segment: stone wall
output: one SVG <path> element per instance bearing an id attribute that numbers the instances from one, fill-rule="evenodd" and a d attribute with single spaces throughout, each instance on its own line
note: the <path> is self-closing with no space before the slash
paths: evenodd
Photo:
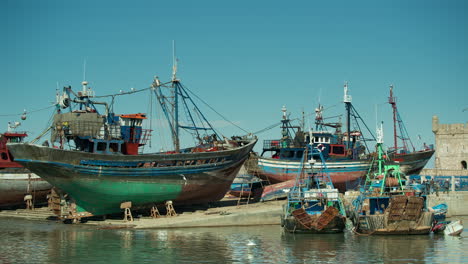
<path id="1" fill-rule="evenodd" d="M 439 124 L 439 120 L 437 116 L 433 116 L 432 123 L 432 130 L 435 136 L 436 149 L 435 158 L 435 168 L 445 170 L 465 170 L 465 175 L 468 175 L 468 171 L 466 168 L 468 160 L 468 124 Z M 455 176 L 460 174 L 451 174 Z"/>
<path id="2" fill-rule="evenodd" d="M 430 177 L 437 176 L 468 176 L 468 170 L 464 170 L 460 169 L 456 170 L 446 169 L 426 169 L 426 168 L 421 171 L 420 175 L 425 176 L 432 176 Z"/>
<path id="3" fill-rule="evenodd" d="M 468 215 L 468 208 L 466 205 L 468 202 L 468 192 L 464 191 L 459 191 L 457 192 L 449 192 L 449 194 L 443 194 L 441 191 L 438 196 L 436 194 L 432 194 L 427 196 L 427 206 L 432 207 L 442 203 L 447 203 L 448 207 L 447 217 L 460 216 L 464 216 Z"/>

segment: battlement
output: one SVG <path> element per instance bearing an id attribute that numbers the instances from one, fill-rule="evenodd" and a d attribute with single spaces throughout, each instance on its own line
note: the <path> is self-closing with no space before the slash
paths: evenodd
<path id="1" fill-rule="evenodd" d="M 467 168 L 468 156 L 468 124 L 459 123 L 455 124 L 439 124 L 438 116 L 433 116 L 432 121 L 432 129 L 434 133 L 436 143 L 435 164 L 435 168 L 439 170 L 461 170 L 465 176 L 468 172 Z"/>
<path id="2" fill-rule="evenodd" d="M 439 135 L 444 134 L 468 134 L 468 123 L 464 124 L 463 123 L 449 124 L 440 124 L 437 116 L 433 116 L 432 121 L 432 130 L 434 133 Z"/>

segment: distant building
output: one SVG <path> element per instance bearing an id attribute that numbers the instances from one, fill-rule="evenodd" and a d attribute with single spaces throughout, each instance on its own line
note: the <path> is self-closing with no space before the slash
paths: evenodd
<path id="1" fill-rule="evenodd" d="M 438 169 L 461 170 L 467 170 L 468 154 L 468 124 L 439 124 L 439 120 L 437 116 L 433 116 L 432 121 L 432 130 L 435 136 L 436 147 L 435 158 L 435 168 Z"/>
<path id="2" fill-rule="evenodd" d="M 468 190 L 468 182 L 466 178 L 468 174 L 467 164 L 468 160 L 468 124 L 439 124 L 439 118 L 436 116 L 432 116 L 432 130 L 436 139 L 435 165 L 435 169 L 423 169 L 421 172 L 421 179 L 427 179 L 427 177 L 438 177 L 439 180 L 446 178 L 451 179 L 451 189 L 455 191 L 455 187 L 459 190 Z"/>

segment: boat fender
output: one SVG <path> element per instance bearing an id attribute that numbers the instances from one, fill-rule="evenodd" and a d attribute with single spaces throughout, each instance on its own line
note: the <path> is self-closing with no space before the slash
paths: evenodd
<path id="1" fill-rule="evenodd" d="M 325 150 L 325 146 L 323 144 L 319 144 L 317 147 L 317 148 L 319 151 L 320 152 L 324 151 Z"/>

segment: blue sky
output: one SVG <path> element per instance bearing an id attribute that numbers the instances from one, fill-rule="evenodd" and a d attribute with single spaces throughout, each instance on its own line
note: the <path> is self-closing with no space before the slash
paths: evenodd
<path id="1" fill-rule="evenodd" d="M 332 116 L 345 112 L 342 103 L 344 81 L 348 81 L 354 105 L 370 127 L 374 129 L 377 117 L 385 122 L 386 141 L 390 145 L 391 127 L 391 108 L 386 102 L 388 95 L 388 85 L 394 84 L 400 112 L 416 145 L 435 142 L 430 126 L 432 115 L 438 115 L 442 123 L 465 123 L 468 116 L 468 91 L 466 87 L 468 74 L 468 3 L 463 1 L 209 1 L 41 1 L 6 0 L 0 2 L 0 55 L 0 70 L 2 102 L 0 109 L 0 125 L 5 129 L 8 121 L 15 121 L 19 117 L 9 115 L 46 107 L 55 100 L 55 88 L 70 85 L 78 90 L 83 79 L 83 64 L 86 59 L 86 79 L 98 94 L 105 94 L 148 87 L 156 74 L 165 81 L 170 79 L 172 60 L 172 40 L 176 41 L 179 68 L 178 75 L 182 82 L 230 120 L 249 131 L 257 131 L 277 122 L 281 117 L 281 107 L 285 104 L 292 117 L 299 117 L 302 110 L 311 114 L 319 101 L 329 109 L 323 115 Z M 123 113 L 148 112 L 148 96 L 131 95 L 128 99 L 119 99 L 115 111 Z M 51 111 L 41 111 L 29 115 L 23 126 L 33 137 L 41 133 L 50 117 Z M 279 128 L 259 135 L 260 140 L 280 137 Z M 226 129 L 226 135 L 243 132 L 231 127 Z M 218 116 L 206 113 L 211 120 L 220 120 Z"/>

